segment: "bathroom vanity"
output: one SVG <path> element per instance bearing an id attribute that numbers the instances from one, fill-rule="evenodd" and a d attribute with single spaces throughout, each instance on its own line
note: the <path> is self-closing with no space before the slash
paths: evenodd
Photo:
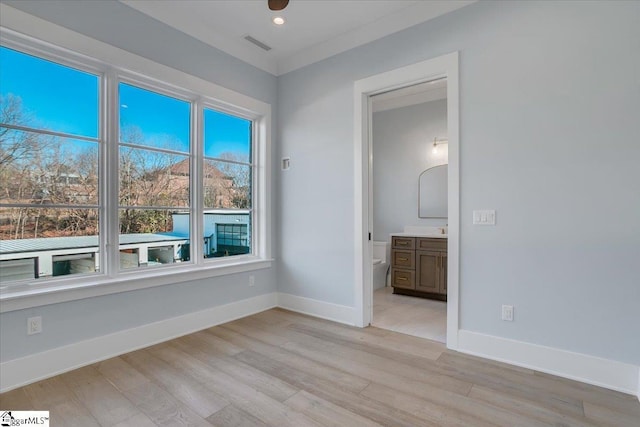
<path id="1" fill-rule="evenodd" d="M 447 235 L 413 235 L 408 233 L 391 234 L 391 285 L 394 289 L 394 293 L 435 299 L 446 300 L 447 292 Z"/>

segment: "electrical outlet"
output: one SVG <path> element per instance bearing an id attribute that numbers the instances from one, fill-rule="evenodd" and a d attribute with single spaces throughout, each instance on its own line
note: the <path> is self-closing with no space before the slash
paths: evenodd
<path id="1" fill-rule="evenodd" d="M 252 287 L 255 285 L 255 277 L 254 275 L 250 275 L 249 278 L 249 286 Z"/>
<path id="2" fill-rule="evenodd" d="M 513 321 L 514 311 L 514 309 L 512 305 L 502 305 L 502 320 L 505 321 Z"/>
<path id="3" fill-rule="evenodd" d="M 31 317 L 27 319 L 27 334 L 29 335 L 38 334 L 42 332 L 42 319 L 41 315 L 36 317 Z"/>

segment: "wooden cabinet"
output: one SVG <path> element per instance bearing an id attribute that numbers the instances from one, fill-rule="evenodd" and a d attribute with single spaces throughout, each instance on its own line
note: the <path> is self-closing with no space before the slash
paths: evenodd
<path id="1" fill-rule="evenodd" d="M 391 283 L 394 288 L 394 293 L 413 295 L 441 299 L 446 299 L 447 289 L 447 238 L 442 238 L 392 236 L 391 267 Z"/>

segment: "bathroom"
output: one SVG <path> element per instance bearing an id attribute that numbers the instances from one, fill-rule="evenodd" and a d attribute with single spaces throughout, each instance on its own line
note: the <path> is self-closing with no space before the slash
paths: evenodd
<path id="1" fill-rule="evenodd" d="M 446 79 L 438 79 L 373 96 L 372 145 L 373 245 L 373 326 L 441 342 L 446 341 L 446 287 L 447 233 L 447 169 L 448 159 Z"/>

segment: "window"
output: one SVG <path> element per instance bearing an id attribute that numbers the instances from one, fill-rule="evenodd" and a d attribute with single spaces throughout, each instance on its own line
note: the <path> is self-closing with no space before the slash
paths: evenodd
<path id="1" fill-rule="evenodd" d="M 210 242 L 205 251 L 205 257 L 223 257 L 251 253 L 251 243 L 246 230 L 251 227 L 252 197 L 252 178 L 254 165 L 252 161 L 252 121 L 206 108 L 204 108 L 204 135 L 203 154 L 204 158 L 203 175 L 205 237 L 215 237 L 217 243 L 214 247 Z M 243 228 L 245 236 L 243 244 L 234 246 L 226 242 L 225 233 L 232 228 L 219 225 L 230 220 L 240 223 L 235 229 Z"/>
<path id="2" fill-rule="evenodd" d="M 0 257 L 2 295 L 19 288 L 21 292 L 38 283 L 38 289 L 46 289 L 50 281 L 60 290 L 66 282 L 75 287 L 85 284 L 122 283 L 118 277 L 127 278 L 127 290 L 177 281 L 167 276 L 174 272 L 184 280 L 246 270 L 267 266 L 269 253 L 266 242 L 267 204 L 265 191 L 268 168 L 266 158 L 269 106 L 202 81 L 194 82 L 191 76 L 171 73 L 178 81 L 169 84 L 93 60 L 43 46 L 15 35 L 4 38 L 0 53 Z M 218 100 L 217 94 L 238 102 L 238 107 L 228 100 Z M 191 245 L 194 234 L 201 244 Z"/>
<path id="3" fill-rule="evenodd" d="M 36 57 L 5 47 L 0 47 L 0 259 L 17 272 L 19 264 L 22 272 L 13 276 L 14 280 L 101 271 L 96 261 L 89 270 L 70 269 L 71 261 L 59 259 L 79 250 L 90 251 L 88 257 L 97 260 L 96 254 L 99 250 L 99 187 L 100 144 L 104 144 L 99 135 L 101 76 Z M 29 260 L 27 269 L 21 259 Z"/>
<path id="4" fill-rule="evenodd" d="M 140 245 L 147 245 L 160 241 L 180 241 L 179 246 L 188 245 L 190 229 L 187 216 L 187 227 L 174 227 L 173 216 L 180 213 L 189 214 L 190 202 L 190 138 L 191 103 L 125 83 L 119 83 L 119 110 L 119 221 L 120 243 L 131 240 L 133 234 Z M 155 266 L 189 260 L 182 250 L 180 257 L 156 256 L 157 249 L 152 250 L 145 246 L 146 254 L 137 257 L 137 261 L 130 257 L 126 260 L 121 256 L 121 269 L 143 266 Z"/>

